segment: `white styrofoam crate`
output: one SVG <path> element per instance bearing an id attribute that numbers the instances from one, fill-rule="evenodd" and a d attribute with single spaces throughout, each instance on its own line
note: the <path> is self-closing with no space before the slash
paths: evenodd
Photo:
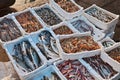
<path id="1" fill-rule="evenodd" d="M 78 31 L 67 22 L 65 21 L 57 25 L 54 25 L 54 26 L 50 27 L 53 30 L 57 29 L 57 28 L 60 28 L 61 26 L 65 26 L 68 27 L 73 33 L 78 33 Z M 70 34 L 62 34 L 62 35 L 70 35 Z M 60 34 L 56 34 L 57 35 L 60 36 Z M 54 31 L 53 31 L 54 32 Z"/>
<path id="2" fill-rule="evenodd" d="M 85 22 L 85 23 L 93 28 L 93 34 L 92 35 L 95 40 L 102 40 L 100 39 L 104 38 L 105 34 L 103 33 L 98 29 L 90 22 L 87 20 L 87 18 L 81 15 L 82 16 L 80 16 L 77 18 L 73 19 L 69 21 L 68 22 L 74 27 L 72 24 L 72 22 L 79 20 L 81 20 Z M 90 32 L 89 30 L 88 32 L 84 32 L 86 33 Z M 76 28 L 75 27 L 75 29 L 76 29 Z M 78 31 L 79 31 L 79 30 L 78 29 Z"/>
<path id="3" fill-rule="evenodd" d="M 45 59 L 43 57 L 39 52 L 40 51 L 37 51 L 35 47 L 33 46 L 35 46 L 32 41 L 29 37 L 30 36 L 25 36 L 24 38 L 20 38 L 20 39 L 10 43 L 5 44 L 4 47 L 4 48 L 6 52 L 14 67 L 14 68 L 19 76 L 21 80 L 26 80 L 24 79 L 32 75 L 40 70 L 44 69 L 46 65 L 47 66 L 46 62 L 45 64 Z M 13 59 L 12 55 L 16 53 L 13 53 L 13 51 L 14 45 L 18 44 L 23 41 L 28 41 L 32 47 L 34 50 L 35 48 L 35 50 L 38 54 L 38 55 L 41 60 L 43 64 L 43 65 L 36 69 L 30 72 L 25 72 L 23 71 L 19 68 L 18 67 L 17 62 Z M 19 67 L 20 67 L 20 66 L 19 65 Z"/>
<path id="4" fill-rule="evenodd" d="M 39 30 L 32 32 L 29 33 L 25 31 L 21 24 L 19 22 L 16 18 L 16 16 L 18 16 L 23 13 L 28 12 L 30 12 L 38 22 L 43 28 L 45 27 L 44 24 L 40 19 L 36 18 L 36 16 L 34 12 L 33 12 L 31 8 L 26 9 L 25 10 L 18 12 L 12 14 L 15 16 L 12 16 L 17 25 L 22 31 L 24 34 L 32 34 L 38 32 L 39 32 Z"/>
<path id="5" fill-rule="evenodd" d="M 61 58 L 66 60 L 67 59 L 78 59 L 82 57 L 87 54 L 88 55 L 92 53 L 94 53 L 94 54 L 99 52 L 102 48 L 102 44 L 101 46 L 100 42 L 98 42 L 93 39 L 99 46 L 101 48 L 99 49 L 89 51 L 85 51 L 74 53 L 69 53 L 69 54 L 64 52 L 61 46 L 60 41 L 61 39 L 65 39 L 73 37 L 78 37 L 87 36 L 91 36 L 90 33 L 81 34 L 77 33 L 74 34 L 61 36 L 58 37 L 57 42 L 57 46 L 59 47 L 59 51 L 60 55 Z"/>
<path id="6" fill-rule="evenodd" d="M 106 56 L 108 56 L 110 61 L 112 62 L 116 62 L 114 64 L 116 67 L 116 69 L 120 72 L 120 67 L 119 67 L 120 66 L 120 65 L 120 64 L 117 60 L 115 60 L 106 53 L 110 51 L 111 51 L 116 48 L 119 47 L 120 47 L 120 42 L 117 43 L 108 49 L 105 49 L 105 52 L 104 52 Z M 119 65 L 117 66 L 115 65 Z"/>
<path id="7" fill-rule="evenodd" d="M 80 63 L 86 68 L 91 75 L 93 77 L 94 77 L 95 80 L 101 80 L 96 76 L 95 72 L 94 74 L 90 68 L 87 67 L 89 66 L 84 66 L 85 65 L 87 64 L 85 63 L 81 63 L 83 61 L 77 60 L 81 62 Z M 59 74 L 63 76 L 63 80 L 67 80 L 65 76 L 61 73 L 57 66 L 59 64 L 63 62 L 65 60 L 60 60 L 54 63 L 55 68 Z M 74 60 L 74 59 L 73 58 L 73 60 Z"/>
<path id="8" fill-rule="evenodd" d="M 50 6 L 47 2 L 46 4 L 44 4 L 38 7 L 33 7 L 32 10 L 33 14 L 34 12 L 35 17 L 41 21 L 42 21 L 42 22 L 46 27 L 50 27 L 50 25 L 49 25 L 43 21 L 43 20 L 40 16 L 39 17 L 35 11 L 36 10 L 38 10 L 42 8 L 48 8 L 53 11 L 54 14 L 58 17 L 60 17 L 58 18 L 62 21 L 64 21 L 64 18 L 57 13 L 51 6 L 51 4 Z M 61 22 L 60 21 L 60 23 L 61 23 Z M 56 25 L 56 24 L 55 23 L 55 25 Z"/>
<path id="9" fill-rule="evenodd" d="M 57 74 L 61 80 L 65 80 L 63 78 L 55 68 L 55 66 L 53 65 L 51 65 L 42 70 L 37 73 L 33 74 L 32 76 L 25 80 L 42 80 L 43 76 L 47 76 L 49 78 L 53 77 L 51 76 L 51 72 L 53 72 Z"/>
<path id="10" fill-rule="evenodd" d="M 52 64 L 53 62 L 59 60 L 61 58 L 59 57 L 54 58 L 47 60 L 47 59 L 42 53 L 36 45 L 37 43 L 41 43 L 41 44 L 43 43 L 39 40 L 39 36 L 42 31 L 46 30 L 50 32 L 55 39 L 56 39 L 56 37 L 52 30 L 46 27 L 46 28 L 41 29 L 38 33 L 31 34 L 30 36 L 35 46 L 33 47 L 36 47 L 37 50 L 40 51 L 41 55 L 42 54 L 46 61 L 48 65 Z M 51 53 L 47 51 L 49 50 L 45 51 L 49 53 Z M 46 50 L 46 49 L 45 48 L 45 50 Z M 59 53 L 58 52 L 58 54 L 59 54 Z"/>
<path id="11" fill-rule="evenodd" d="M 94 76 L 96 74 L 97 78 L 101 80 L 117 80 L 118 78 L 120 78 L 119 74 L 120 75 L 119 71 L 120 72 L 118 69 L 119 69 L 119 65 L 115 63 L 115 62 L 110 60 L 110 57 L 106 55 L 103 50 L 95 54 L 86 55 L 80 59 L 80 62 L 84 63 L 84 64 L 87 64 L 83 66 L 86 66 L 86 68 L 89 68 L 94 73 Z M 103 79 L 102 76 L 100 76 L 100 74 L 97 73 L 90 65 L 90 64 L 85 61 L 82 58 L 91 57 L 91 56 L 100 55 L 100 57 L 104 62 L 108 63 L 116 71 L 119 72 L 110 78 L 110 79 Z M 115 65 L 116 64 L 116 65 Z M 87 66 L 86 65 L 87 65 Z"/>
<path id="12" fill-rule="evenodd" d="M 21 36 L 13 40 L 9 41 L 7 41 L 5 42 L 0 39 L 0 43 L 2 46 L 3 48 L 3 45 L 10 42 L 14 42 L 14 41 L 19 39 L 19 38 L 23 37 L 24 33 L 23 32 L 17 25 L 14 20 L 12 16 L 14 15 L 11 14 L 9 14 L 5 16 L 0 18 L 0 22 L 1 21 L 5 18 L 7 18 L 12 19 L 18 29 L 19 31 L 20 29 L 21 35 Z"/>
<path id="13" fill-rule="evenodd" d="M 104 49 L 108 49 L 117 43 L 109 37 L 107 37 L 100 41 L 101 43 L 101 44 L 106 41 L 110 41 L 110 42 L 114 44 L 108 47 L 105 47 L 102 45 Z"/>
<path id="14" fill-rule="evenodd" d="M 70 0 L 72 3 L 76 5 L 79 9 L 78 11 L 70 13 L 61 8 L 60 5 L 57 4 L 54 0 L 50 0 L 50 5 L 62 16 L 67 20 L 68 20 L 81 15 L 83 14 L 83 7 L 82 7 L 78 5 L 72 0 Z"/>
<path id="15" fill-rule="evenodd" d="M 116 32 L 112 32 L 106 35 L 109 36 L 111 38 L 113 38 L 115 33 Z"/>
<path id="16" fill-rule="evenodd" d="M 106 10 L 101 8 L 94 4 L 93 5 L 84 10 L 84 12 L 94 7 L 98 9 L 99 10 L 100 10 L 109 15 L 113 17 L 114 19 L 111 21 L 106 23 L 101 21 L 102 20 L 99 20 L 96 18 L 86 13 L 83 14 L 88 18 L 89 22 L 90 21 L 98 27 L 104 30 L 107 30 L 113 27 L 115 28 L 116 25 L 119 19 L 119 15 L 114 14 Z"/>

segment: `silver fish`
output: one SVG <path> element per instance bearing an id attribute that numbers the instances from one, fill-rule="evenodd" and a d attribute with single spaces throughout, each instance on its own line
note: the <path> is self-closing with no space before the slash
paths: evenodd
<path id="1" fill-rule="evenodd" d="M 31 71 L 32 70 L 28 68 L 25 64 L 25 62 L 20 59 L 18 58 L 20 57 L 17 57 L 14 55 L 11 56 L 15 59 L 17 63 L 16 64 L 22 71 L 27 72 Z"/>
<path id="2" fill-rule="evenodd" d="M 40 41 L 42 41 L 43 45 L 45 48 L 46 49 L 53 53 L 58 55 L 57 52 L 58 54 L 58 50 L 55 44 L 56 41 L 55 40 L 50 32 L 46 30 L 45 30 L 41 32 L 40 35 Z M 52 41 L 53 41 L 53 42 L 52 43 Z"/>
<path id="3" fill-rule="evenodd" d="M 39 58 L 34 58 L 32 49 L 30 47 L 30 52 L 32 59 L 33 62 L 36 68 L 38 68 L 38 65 L 36 61 L 34 60 Z"/>
<path id="4" fill-rule="evenodd" d="M 43 46 L 42 44 L 38 43 L 36 44 L 38 48 L 39 48 L 41 52 L 47 59 L 47 60 L 51 59 L 51 57 L 47 55 L 50 53 L 46 52 L 46 51 Z"/>
<path id="5" fill-rule="evenodd" d="M 40 58 L 39 59 L 39 55 L 35 52 L 37 51 L 33 50 L 32 54 L 35 61 L 35 64 L 37 64 L 37 66 L 41 66 L 43 64 Z"/>

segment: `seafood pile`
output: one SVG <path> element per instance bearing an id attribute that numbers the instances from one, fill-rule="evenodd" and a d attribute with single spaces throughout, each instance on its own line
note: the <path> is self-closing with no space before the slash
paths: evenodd
<path id="1" fill-rule="evenodd" d="M 13 52 L 14 54 L 12 56 L 16 62 L 17 67 L 23 71 L 24 72 L 30 72 L 41 66 L 43 64 L 38 54 L 35 50 L 30 44 L 28 41 L 24 41 L 18 44 L 14 45 Z"/>
<path id="2" fill-rule="evenodd" d="M 33 32 L 37 31 L 42 28 L 42 26 L 38 21 L 33 15 L 33 14 L 29 11 L 22 13 L 16 16 L 16 18 L 21 25 L 22 27 L 25 31 L 26 32 L 30 33 Z"/>
<path id="3" fill-rule="evenodd" d="M 102 44 L 104 47 L 105 48 L 112 46 L 114 43 L 110 41 L 106 41 L 102 42 Z"/>
<path id="4" fill-rule="evenodd" d="M 35 11 L 39 17 L 41 17 L 44 22 L 48 24 L 46 25 L 51 25 L 49 26 L 55 25 L 63 21 L 51 10 L 52 9 L 45 7 L 43 7 L 37 10 L 35 10 Z"/>
<path id="5" fill-rule="evenodd" d="M 107 23 L 113 20 L 114 18 L 111 16 L 102 11 L 97 9 L 98 8 L 93 7 L 88 10 L 84 12 L 102 21 L 103 22 Z"/>
<path id="6" fill-rule="evenodd" d="M 106 53 L 110 56 L 111 58 L 112 56 L 112 58 L 120 63 L 120 47 L 118 47 Z"/>
<path id="7" fill-rule="evenodd" d="M 36 44 L 37 46 L 45 57 L 46 57 L 47 60 L 55 58 L 58 58 L 59 57 L 57 45 L 56 47 L 56 40 L 55 39 L 49 31 L 45 30 L 41 32 L 39 36 L 39 43 Z"/>
<path id="8" fill-rule="evenodd" d="M 95 80 L 85 67 L 77 60 L 67 60 L 65 61 L 64 61 L 61 63 L 57 65 L 57 66 L 61 72 L 67 79 L 68 80 Z"/>
<path id="9" fill-rule="evenodd" d="M 13 20 L 9 18 L 5 18 L 1 20 L 0 23 L 0 39 L 5 42 L 13 40 L 21 36 L 22 36 L 22 35 L 20 31 L 17 27 Z"/>
<path id="10" fill-rule="evenodd" d="M 93 37 L 87 36 L 83 36 L 81 37 L 73 37 L 60 40 L 60 43 L 62 48 L 65 53 L 74 53 L 78 52 L 87 51 L 95 50 L 100 48 L 98 44 L 91 38 Z"/>
<path id="11" fill-rule="evenodd" d="M 66 11 L 71 13 L 74 12 L 78 11 L 79 9 L 76 5 L 69 0 L 54 0 L 60 7 Z"/>
<path id="12" fill-rule="evenodd" d="M 94 34 L 94 30 L 93 27 L 90 26 L 82 20 L 77 20 L 70 23 L 81 33 L 89 31 L 91 31 L 91 34 Z"/>
<path id="13" fill-rule="evenodd" d="M 99 74 L 103 77 L 101 78 L 108 79 L 109 79 L 113 76 L 118 73 L 118 72 L 113 69 L 109 64 L 103 61 L 100 57 L 100 55 L 96 55 L 96 56 L 89 57 L 87 58 L 83 58 L 83 60 L 84 60 L 88 63 L 89 63 L 92 68 Z"/>
<path id="14" fill-rule="evenodd" d="M 52 72 L 51 73 L 51 77 L 43 76 L 44 77 L 40 80 L 62 80 L 60 78 L 56 73 Z"/>
<path id="15" fill-rule="evenodd" d="M 67 26 L 63 25 L 65 26 L 60 26 L 60 27 L 53 30 L 56 35 L 59 34 L 59 35 L 66 34 L 72 34 L 73 33 L 71 29 L 70 30 Z"/>

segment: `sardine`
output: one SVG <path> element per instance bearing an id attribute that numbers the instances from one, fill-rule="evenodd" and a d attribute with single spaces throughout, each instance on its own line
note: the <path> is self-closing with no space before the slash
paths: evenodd
<path id="1" fill-rule="evenodd" d="M 26 65 L 32 70 L 36 69 L 35 68 L 34 65 L 26 55 L 23 56 L 23 57 Z"/>
<path id="2" fill-rule="evenodd" d="M 33 50 L 32 54 L 33 52 L 33 57 L 35 61 L 35 63 L 37 66 L 41 66 L 43 64 L 40 58 L 39 57 L 39 56 L 35 50 Z"/>
<path id="3" fill-rule="evenodd" d="M 54 57 L 58 57 L 58 50 L 56 46 L 55 40 L 50 32 L 46 30 L 45 30 L 41 32 L 40 35 L 39 41 L 42 42 L 44 48 L 48 53 L 48 55 L 50 55 Z"/>
<path id="4" fill-rule="evenodd" d="M 56 54 L 58 54 L 58 49 L 56 45 L 57 45 L 56 42 L 56 41 L 53 37 L 49 37 L 52 39 L 50 41 L 52 49 L 53 49 Z"/>
<path id="5" fill-rule="evenodd" d="M 21 70 L 25 72 L 28 72 L 32 69 L 28 69 L 28 67 L 26 66 L 24 61 L 23 61 L 18 57 L 14 55 L 11 56 L 16 60 L 16 64 Z"/>
<path id="6" fill-rule="evenodd" d="M 34 58 L 33 53 L 33 51 L 30 47 L 30 52 L 32 59 L 33 62 L 36 68 L 38 68 L 38 65 L 36 61 L 34 60 L 38 58 Z"/>
<path id="7" fill-rule="evenodd" d="M 23 61 L 23 56 L 21 52 L 21 48 L 19 43 L 18 45 L 14 45 L 13 53 L 20 59 Z"/>
<path id="8" fill-rule="evenodd" d="M 46 51 L 43 46 L 42 44 L 38 43 L 36 44 L 38 48 L 39 48 L 41 52 L 47 59 L 48 60 L 52 58 L 47 55 L 50 53 L 46 52 Z"/>

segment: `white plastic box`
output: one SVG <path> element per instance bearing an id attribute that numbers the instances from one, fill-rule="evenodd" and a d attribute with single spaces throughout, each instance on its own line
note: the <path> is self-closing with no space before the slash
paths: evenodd
<path id="1" fill-rule="evenodd" d="M 47 64 L 48 65 L 49 65 L 56 61 L 60 59 L 60 57 L 53 58 L 48 60 L 47 59 L 42 53 L 38 47 L 36 45 L 37 43 L 41 43 L 42 45 L 42 42 L 40 42 L 39 37 L 40 33 L 45 30 L 49 31 L 56 40 L 56 37 L 54 33 L 53 34 L 52 30 L 46 27 L 47 28 L 42 29 L 37 33 L 31 34 L 30 36 L 33 42 L 34 46 L 34 48 L 35 46 L 37 50 L 40 51 L 40 52 L 43 56 L 44 57 Z M 51 52 L 47 52 L 49 51 L 45 49 L 46 51 L 46 52 L 50 53 Z M 59 54 L 59 53 L 58 52 L 58 54 Z"/>
<path id="2" fill-rule="evenodd" d="M 10 59 L 13 65 L 13 66 L 21 80 L 26 80 L 26 78 L 30 77 L 31 75 L 35 74 L 36 72 L 39 72 L 41 70 L 44 69 L 47 65 L 46 65 L 45 61 L 42 55 L 39 53 L 39 51 L 36 50 L 36 48 L 34 47 L 34 44 L 32 43 L 32 40 L 29 38 L 29 36 L 25 36 L 24 38 L 21 38 L 19 40 L 16 40 L 17 41 L 11 42 L 11 43 L 8 43 L 4 45 L 4 48 L 10 60 Z M 13 49 L 15 44 L 15 45 L 23 41 L 28 41 L 32 47 L 36 50 L 37 53 L 38 53 L 38 55 L 41 60 L 43 64 L 43 65 L 38 68 L 30 72 L 25 72 L 21 70 L 20 68 L 18 68 L 18 65 L 16 64 L 16 61 L 13 59 L 12 55 L 15 54 L 13 53 Z M 20 67 L 20 66 L 19 67 Z"/>
<path id="3" fill-rule="evenodd" d="M 92 36 L 88 33 L 84 34 L 74 33 L 76 34 L 67 35 L 58 37 L 57 41 L 57 45 L 59 48 L 60 57 L 64 60 L 69 59 L 78 59 L 82 57 L 87 54 L 88 55 L 92 53 L 94 53 L 94 54 L 99 52 L 102 48 L 102 45 L 98 42 L 94 40 L 99 46 L 101 48 L 94 50 L 89 51 L 85 51 L 74 53 L 65 53 L 62 48 L 60 42 L 61 39 L 65 39 L 73 37 L 77 37 L 88 36 Z"/>
<path id="4" fill-rule="evenodd" d="M 75 17 L 79 16 L 83 14 L 83 7 L 82 7 L 78 5 L 72 0 L 70 0 L 72 3 L 76 5 L 79 9 L 78 11 L 70 13 L 61 8 L 60 5 L 57 4 L 54 0 L 50 0 L 50 5 L 62 16 L 67 20 L 72 19 Z"/>
<path id="5" fill-rule="evenodd" d="M 61 80 L 65 80 L 63 78 L 55 68 L 55 66 L 53 65 L 51 65 L 42 70 L 34 74 L 27 79 L 28 80 L 42 80 L 43 76 L 48 76 L 46 77 L 51 78 L 52 76 L 51 77 L 51 72 L 53 72 L 57 74 Z"/>
<path id="6" fill-rule="evenodd" d="M 43 28 L 45 27 L 43 23 L 40 19 L 37 19 L 35 13 L 31 10 L 33 9 L 30 8 L 26 9 L 22 11 L 14 13 L 12 14 L 15 16 L 12 16 L 17 25 L 22 31 L 24 34 L 30 34 L 34 33 L 39 32 L 39 30 L 32 32 L 29 33 L 25 31 L 21 24 L 19 22 L 16 18 L 16 16 L 18 16 L 23 13 L 28 12 L 30 12 L 38 22 Z"/>
<path id="7" fill-rule="evenodd" d="M 12 19 L 18 29 L 19 31 L 20 29 L 21 35 L 21 36 L 13 40 L 9 41 L 7 41 L 5 42 L 0 39 L 0 43 L 2 46 L 2 48 L 4 44 L 11 42 L 13 42 L 18 39 L 22 37 L 23 37 L 24 33 L 23 32 L 17 25 L 12 16 L 12 14 L 9 14 L 5 16 L 0 18 L 0 22 L 1 21 L 5 18 L 7 18 Z"/>
<path id="8" fill-rule="evenodd" d="M 113 28 L 113 30 L 114 30 L 117 23 L 119 19 L 119 15 L 114 14 L 106 10 L 101 8 L 94 4 L 93 5 L 84 10 L 84 12 L 94 7 L 98 9 L 99 10 L 100 10 L 109 15 L 113 17 L 114 19 L 111 21 L 106 23 L 101 21 L 102 20 L 99 20 L 96 18 L 86 13 L 83 14 L 88 18 L 89 22 L 90 21 L 98 27 L 104 30 L 109 30 L 107 29 Z"/>
<path id="9" fill-rule="evenodd" d="M 106 35 L 109 36 L 111 38 L 113 38 L 115 33 L 116 32 L 112 32 Z"/>
<path id="10" fill-rule="evenodd" d="M 37 10 L 38 10 L 42 8 L 48 8 L 54 12 L 57 17 L 60 17 L 58 18 L 62 20 L 61 21 L 64 21 L 64 18 L 62 16 L 58 15 L 58 14 L 51 6 L 51 4 L 50 6 L 47 2 L 46 4 L 44 4 L 38 7 L 34 7 L 33 6 L 32 11 L 37 19 L 41 21 L 43 22 L 41 23 L 43 23 L 45 27 L 50 27 L 50 25 L 49 25 L 43 21 L 41 17 L 37 15 L 38 14 L 34 11 Z M 61 23 L 62 22 L 60 22 L 60 23 Z M 56 25 L 56 24 L 55 23 L 55 25 Z M 53 25 L 52 24 L 52 26 L 53 26 Z"/>
<path id="11" fill-rule="evenodd" d="M 105 34 L 103 33 L 98 29 L 90 22 L 89 22 L 87 18 L 81 15 L 82 16 L 78 16 L 80 17 L 67 21 L 72 25 L 70 26 L 74 27 L 72 24 L 72 22 L 79 20 L 81 20 L 85 22 L 85 23 L 93 28 L 93 34 L 92 35 L 95 40 L 97 40 L 97 41 L 102 39 L 103 37 L 104 39 Z M 87 33 L 92 32 L 90 31 L 86 32 L 84 33 Z M 75 28 L 78 32 L 80 31 Z"/>
<path id="12" fill-rule="evenodd" d="M 109 56 L 106 56 L 106 55 L 103 50 L 95 54 L 85 55 L 80 59 L 80 63 L 81 62 L 87 65 L 83 65 L 87 67 L 85 68 L 89 68 L 94 74 L 95 75 L 96 75 L 99 80 L 118 80 L 120 77 L 119 65 L 117 64 L 113 61 L 111 61 Z M 96 55 L 100 55 L 100 58 L 105 62 L 109 64 L 114 70 L 118 72 L 118 73 L 113 76 L 109 79 L 103 79 L 101 75 L 100 77 L 100 74 L 99 74 L 91 67 L 89 63 L 85 62 L 82 58 L 91 57 L 91 56 L 95 56 Z M 115 64 L 116 64 L 116 65 L 115 66 Z"/>
<path id="13" fill-rule="evenodd" d="M 112 46 L 116 44 L 116 42 L 109 37 L 107 37 L 100 41 L 101 43 L 101 44 L 106 41 L 110 41 L 110 42 L 114 44 L 110 46 L 105 48 L 103 45 L 102 45 L 104 49 L 108 49 L 112 47 Z"/>
<path id="14" fill-rule="evenodd" d="M 62 27 L 60 26 L 65 26 L 69 28 L 73 33 L 71 34 L 78 33 L 78 31 L 72 26 L 67 22 L 65 21 L 57 25 L 55 25 L 51 27 L 49 27 L 53 30 L 55 30 L 56 29 Z M 71 35 L 69 34 L 61 34 L 64 35 Z M 58 36 L 60 36 L 60 34 L 55 34 Z M 52 32 L 56 33 L 54 31 Z"/>
<path id="15" fill-rule="evenodd" d="M 108 55 L 107 52 L 111 51 L 116 48 L 119 47 L 120 47 L 120 42 L 118 43 L 117 43 L 108 49 L 105 49 L 105 52 L 104 52 L 106 56 L 108 56 L 110 61 L 111 61 L 112 64 L 114 62 L 113 66 L 114 65 L 118 68 L 116 68 L 120 73 L 120 63 L 116 60 L 115 60 Z M 116 66 L 117 65 L 119 66 Z"/>
<path id="16" fill-rule="evenodd" d="M 67 80 L 65 76 L 61 73 L 57 66 L 59 64 L 63 62 L 65 60 L 60 60 L 54 63 L 55 68 L 59 74 L 63 76 L 63 80 Z M 88 71 L 91 75 L 91 76 L 95 78 L 95 80 L 100 80 L 88 67 L 84 66 L 85 64 L 83 62 L 82 64 L 80 60 L 77 61 L 80 61 L 80 62 Z M 74 60 L 74 59 L 73 58 L 73 60 Z"/>

